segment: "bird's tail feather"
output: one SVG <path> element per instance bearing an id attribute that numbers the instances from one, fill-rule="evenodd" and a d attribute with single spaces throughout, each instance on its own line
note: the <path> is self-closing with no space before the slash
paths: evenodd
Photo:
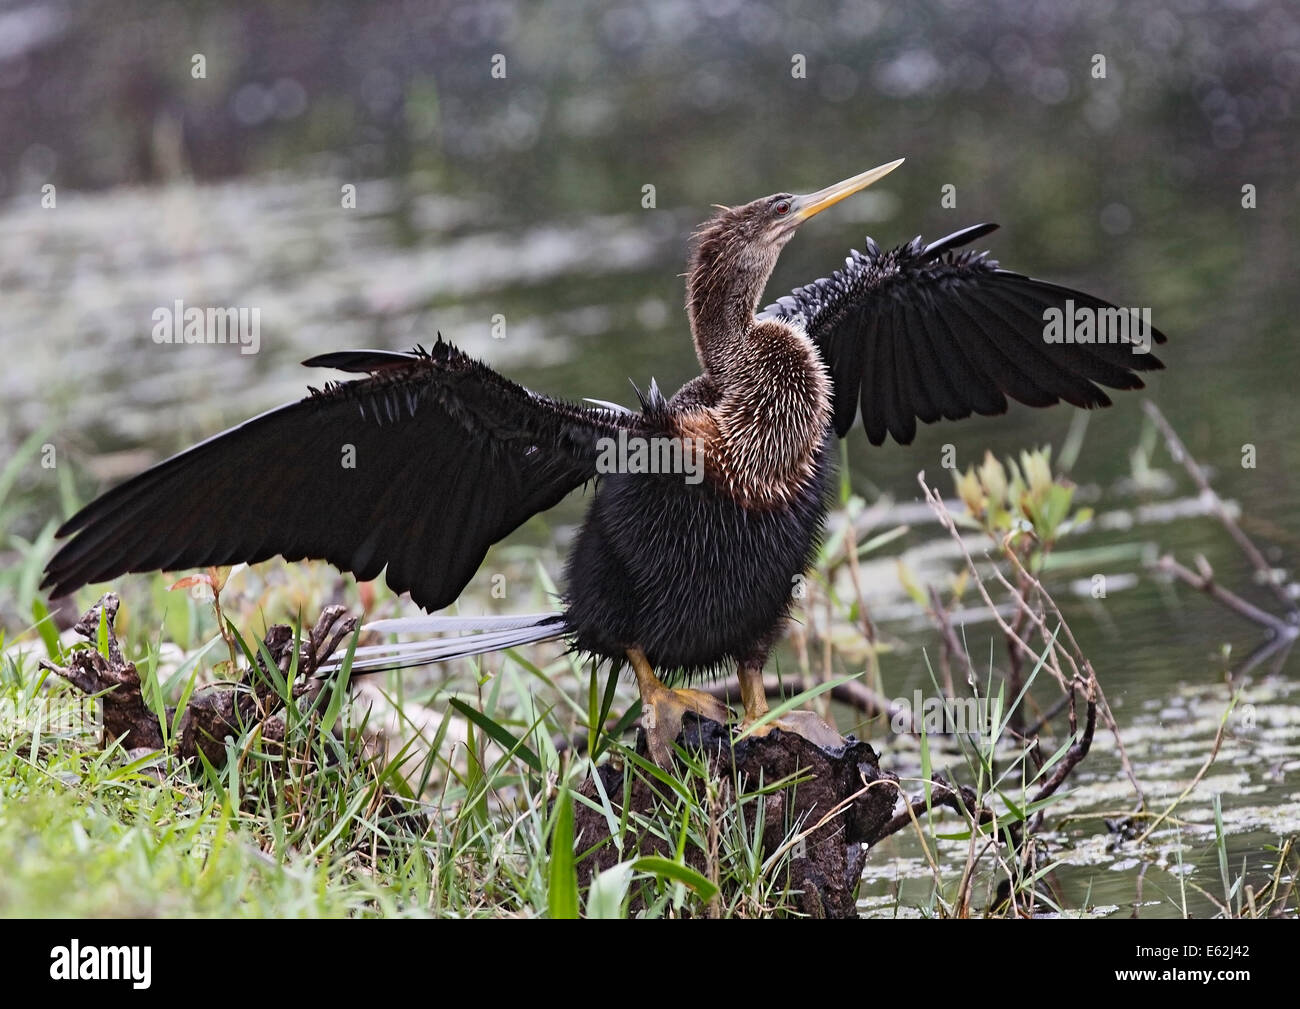
<path id="1" fill-rule="evenodd" d="M 365 625 L 361 630 L 389 634 L 407 634 L 436 635 L 421 640 L 360 646 L 355 649 L 351 670 L 353 674 L 407 668 L 492 652 L 562 637 L 567 630 L 563 614 L 552 612 L 541 614 L 470 617 L 433 616 L 379 620 Z M 317 669 L 321 674 L 337 671 L 343 663 L 344 653 L 338 652 Z"/>

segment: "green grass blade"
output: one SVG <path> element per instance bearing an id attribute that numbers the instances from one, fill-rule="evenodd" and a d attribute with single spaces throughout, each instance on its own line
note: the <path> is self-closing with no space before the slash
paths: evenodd
<path id="1" fill-rule="evenodd" d="M 677 883 L 681 883 L 697 893 L 701 899 L 707 902 L 717 895 L 719 891 L 717 886 L 697 871 L 683 864 L 658 856 L 644 856 L 635 860 L 632 864 L 635 871 L 644 872 Z"/>
<path id="2" fill-rule="evenodd" d="M 456 698 L 450 698 L 449 705 L 480 729 L 509 753 L 517 757 L 536 773 L 542 773 L 542 764 L 536 754 L 520 739 L 503 726 L 482 712 Z"/>
<path id="3" fill-rule="evenodd" d="M 58 664 L 61 660 L 62 653 L 58 631 L 51 618 L 47 607 L 40 598 L 33 598 L 32 608 L 35 627 L 45 647 L 49 661 Z"/>
<path id="4" fill-rule="evenodd" d="M 574 835 L 574 810 L 572 798 L 567 787 L 561 786 L 556 802 L 556 817 L 551 840 L 551 855 L 549 868 L 548 907 L 550 917 L 554 919 L 576 919 L 580 917 L 578 887 L 573 845 Z"/>
<path id="5" fill-rule="evenodd" d="M 360 633 L 359 624 L 350 639 L 345 656 L 330 689 L 330 697 L 321 724 L 323 732 L 328 733 L 332 731 L 342 710 L 343 704 L 347 696 L 351 670 Z"/>
<path id="6" fill-rule="evenodd" d="M 788 712 L 802 706 L 808 701 L 839 686 L 859 678 L 864 674 L 858 673 L 819 684 L 788 699 L 775 707 L 748 727 L 736 737 L 738 741 L 748 736 L 758 729 L 781 717 Z"/>

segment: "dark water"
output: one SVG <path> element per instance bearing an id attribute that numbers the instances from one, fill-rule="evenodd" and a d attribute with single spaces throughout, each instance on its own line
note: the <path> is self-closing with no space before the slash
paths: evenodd
<path id="1" fill-rule="evenodd" d="M 803 192 L 901 155 L 909 162 L 885 182 L 806 226 L 782 256 L 771 295 L 830 271 L 868 232 L 885 245 L 993 219 L 1004 227 L 987 241 L 1003 264 L 1146 308 L 1171 339 L 1149 391 L 1273 563 L 1290 574 L 1300 546 L 1295 317 L 1300 12 L 1286 2 L 1020 3 L 657 4 L 649 11 L 592 2 L 531 4 L 114 5 L 112 14 L 48 4 L 12 4 L 0 62 L 0 335 L 5 457 L 35 432 L 59 453 L 55 471 L 24 463 L 3 506 L 8 535 L 32 539 L 60 512 L 59 474 L 84 497 L 150 460 L 303 391 L 302 357 L 344 346 L 404 347 L 442 334 L 526 383 L 559 395 L 631 400 L 627 379 L 673 387 L 696 373 L 681 303 L 687 236 L 710 207 L 784 189 Z M 1258 630 L 1194 594 L 1151 578 L 1142 561 L 1163 552 L 1208 558 L 1222 581 L 1263 606 L 1270 602 L 1217 522 L 1193 506 L 1157 522 L 1135 510 L 1195 497 L 1186 475 L 1156 446 L 1156 479 L 1134 489 L 1134 449 L 1155 445 L 1134 395 L 1091 419 L 1073 475 L 1115 521 L 1069 545 L 1118 551 L 1048 579 L 1155 779 L 1182 780 L 1161 732 L 1184 739 L 1193 766 L 1214 735 L 1203 720 L 1228 705 L 1222 671 L 1261 640 Z M 1279 834 L 1296 831 L 1297 731 L 1289 688 L 1257 671 L 1250 701 L 1274 723 L 1276 755 L 1247 730 L 1194 796 L 1202 812 L 1216 789 L 1234 811 L 1229 851 L 1258 874 Z M 871 449 L 859 432 L 848 442 L 855 490 L 868 499 L 915 503 L 917 470 L 951 489 L 938 460 L 951 443 L 959 465 L 1066 438 L 1071 412 L 1016 409 L 1008 416 L 925 428 L 912 446 Z M 152 310 L 175 301 L 259 308 L 261 349 L 157 346 L 150 337 Z M 1138 871 L 1122 852 L 1077 858 L 1059 876 L 1073 900 L 1129 908 Z M 901 646 L 884 661 L 886 688 L 901 695 L 924 683 L 929 634 L 914 617 L 894 624 Z M 873 607 L 899 603 L 895 553 L 914 563 L 937 531 L 920 526 L 869 570 Z M 1117 589 L 1101 601 L 1072 597 L 1069 584 L 1102 572 Z M 1188 828 L 1183 861 L 1217 874 L 1205 836 Z M 0 613 L 29 613 L 22 585 L 0 578 Z M 1100 740 L 1087 787 L 1114 781 L 1113 759 Z M 1097 843 L 1095 821 L 1063 844 Z M 208 78 L 192 78 L 192 54 L 206 55 Z M 917 854 L 902 840 L 894 854 L 914 870 Z M 357 186 L 356 209 L 339 205 L 345 184 Z M 43 185 L 56 186 L 56 208 L 41 208 Z M 554 518 L 562 526 L 580 513 L 571 501 Z M 505 79 L 490 76 L 495 55 L 505 56 Z M 867 889 L 878 898 L 892 885 L 873 877 Z M 1092 795 L 1092 809 L 1130 797 Z"/>

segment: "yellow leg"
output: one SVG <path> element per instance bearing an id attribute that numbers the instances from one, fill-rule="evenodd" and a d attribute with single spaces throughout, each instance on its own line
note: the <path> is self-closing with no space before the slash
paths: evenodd
<path id="1" fill-rule="evenodd" d="M 807 710 L 794 710 L 767 722 L 752 731 L 751 735 L 766 735 L 774 728 L 803 737 L 823 749 L 839 748 L 845 744 L 844 738 L 815 712 Z M 740 663 L 737 672 L 745 714 L 741 729 L 747 729 L 769 713 L 763 679 L 762 663 Z"/>
<path id="2" fill-rule="evenodd" d="M 770 711 L 766 701 L 766 692 L 763 680 L 762 664 L 741 663 L 738 667 L 737 673 L 744 707 L 746 724 L 751 724 Z"/>
<path id="3" fill-rule="evenodd" d="M 691 690 L 668 688 L 655 674 L 645 654 L 637 647 L 626 652 L 636 675 L 642 702 L 641 722 L 651 756 L 660 767 L 671 767 L 673 742 L 680 733 L 684 715 L 690 711 L 698 716 L 725 724 L 731 716 L 730 709 L 711 695 Z"/>

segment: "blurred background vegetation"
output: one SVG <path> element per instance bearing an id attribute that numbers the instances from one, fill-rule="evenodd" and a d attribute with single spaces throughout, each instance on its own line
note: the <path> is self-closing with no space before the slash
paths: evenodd
<path id="1" fill-rule="evenodd" d="M 807 190 L 899 155 L 909 159 L 902 172 L 803 231 L 783 255 L 770 295 L 829 272 L 868 231 L 884 245 L 992 219 L 1004 227 L 987 241 L 1003 264 L 1146 308 L 1172 339 L 1152 392 L 1225 495 L 1239 499 L 1276 560 L 1299 547 L 1294 323 L 1300 304 L 1295 278 L 1300 12 L 1281 0 L 1066 4 L 1004 2 L 664 3 L 624 6 L 572 0 L 549 3 L 5 3 L 0 55 L 1 290 L 5 456 L 29 438 L 54 446 L 60 466 L 17 466 L 4 501 L 8 529 L 31 541 L 69 504 L 225 425 L 299 395 L 313 376 L 296 366 L 306 355 L 348 346 L 406 347 L 441 333 L 521 380 L 555 394 L 629 400 L 628 379 L 674 387 L 697 371 L 680 304 L 688 234 L 715 202 L 738 203 L 774 190 Z M 925 427 L 912 447 L 870 450 L 858 431 L 849 442 L 855 490 L 913 500 L 917 470 L 938 471 L 944 445 L 954 445 L 956 467 L 1065 437 L 1070 412 L 1014 409 L 1010 416 Z M 231 347 L 161 347 L 150 341 L 151 312 L 180 298 L 191 304 L 259 307 L 262 351 L 247 357 Z M 1079 468 L 1096 485 L 1143 490 L 1151 474 L 1133 471 L 1142 417 L 1133 396 L 1091 420 Z M 1111 615 L 1131 641 L 1164 653 L 1181 632 L 1152 619 L 1155 595 Z M 1246 570 L 1205 520 L 1163 531 L 1165 547 L 1196 546 L 1230 574 Z M 1204 656 L 1206 625 L 1199 619 L 1184 640 L 1188 655 Z M 357 185 L 356 210 L 340 206 L 346 184 Z M 41 207 L 44 185 L 56 186 L 57 208 Z M 1244 444 L 1256 446 L 1256 468 L 1241 466 Z M 1245 185 L 1255 187 L 1257 209 L 1242 208 Z M 493 317 L 504 317 L 506 339 L 493 340 Z"/>

